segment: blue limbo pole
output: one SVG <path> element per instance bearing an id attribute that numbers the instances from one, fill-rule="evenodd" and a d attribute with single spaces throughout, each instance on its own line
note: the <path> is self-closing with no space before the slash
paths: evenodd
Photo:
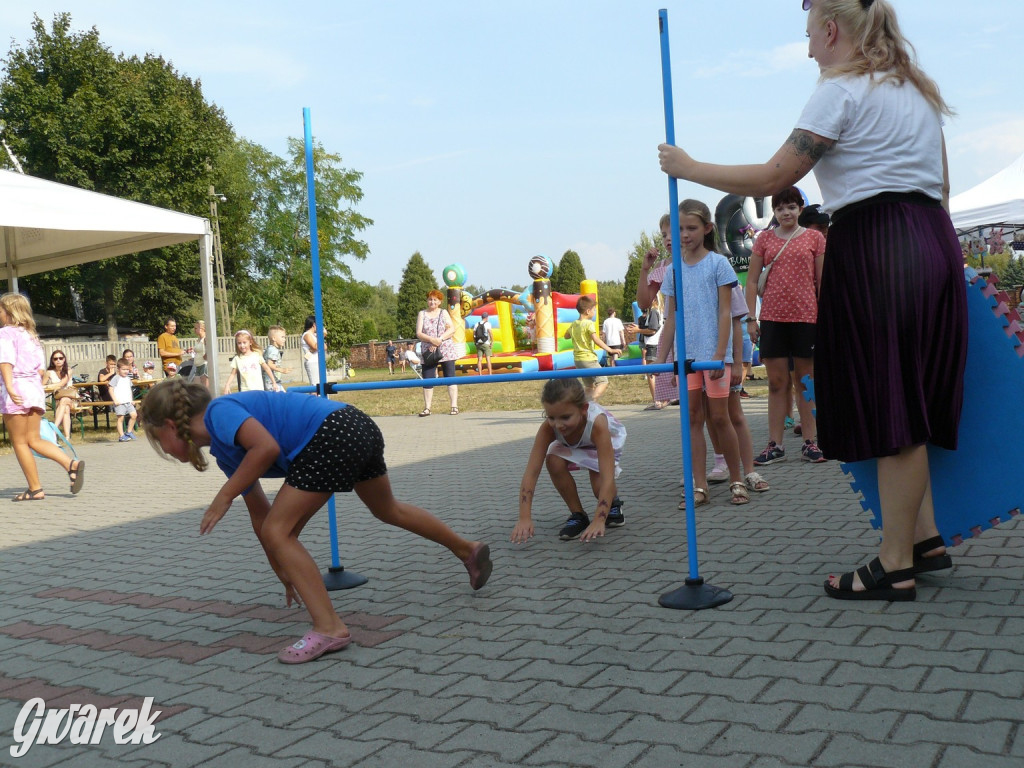
<path id="1" fill-rule="evenodd" d="M 685 323 L 681 284 L 681 256 L 679 232 L 678 194 L 676 178 L 669 177 L 670 226 L 672 234 L 672 256 L 676 309 L 675 357 L 679 377 L 680 403 L 680 424 L 683 470 L 686 481 L 685 491 L 689 576 L 682 587 L 662 595 L 658 604 L 667 608 L 692 610 L 715 607 L 732 600 L 732 592 L 705 583 L 699 573 L 693 487 L 692 462 L 688 406 L 683 401 L 687 396 L 685 380 L 688 373 L 695 369 L 686 357 L 685 342 Z M 666 137 L 667 144 L 675 145 L 668 21 L 667 9 L 660 9 L 659 16 Z"/>
<path id="2" fill-rule="evenodd" d="M 324 345 L 324 328 L 315 189 L 312 136 L 310 112 L 308 107 L 303 109 L 303 116 L 305 139 L 305 154 L 311 251 L 311 264 L 317 333 L 319 377 L 320 384 L 317 389 L 319 395 L 326 398 L 328 394 L 326 370 L 326 349 Z M 347 572 L 340 562 L 338 544 L 335 497 L 333 493 L 328 502 L 329 524 L 332 564 L 323 577 L 327 590 L 349 589 L 367 583 L 367 578 L 359 574 Z"/>

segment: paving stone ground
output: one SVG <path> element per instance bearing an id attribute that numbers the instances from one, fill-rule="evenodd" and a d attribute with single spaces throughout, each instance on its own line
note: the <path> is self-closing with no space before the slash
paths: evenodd
<path id="1" fill-rule="evenodd" d="M 41 503 L 0 505 L 0 765 L 44 767 L 210 768 L 540 766 L 632 767 L 874 766 L 960 768 L 1024 766 L 1024 548 L 1019 518 L 956 547 L 954 571 L 919 579 L 917 603 L 851 603 L 827 600 L 820 586 L 829 573 L 852 568 L 872 558 L 878 537 L 836 462 L 813 466 L 796 460 L 797 438 L 787 435 L 790 461 L 763 469 L 773 489 L 736 508 L 721 485 L 698 515 L 699 574 L 736 597 L 722 607 L 696 612 L 661 609 L 658 595 L 681 586 L 689 573 L 684 513 L 678 511 L 680 467 L 679 411 L 615 407 L 629 434 L 620 484 L 627 524 L 594 544 L 557 540 L 566 511 L 545 477 L 535 504 L 536 538 L 521 546 L 509 543 L 521 472 L 539 420 L 539 411 L 380 418 L 395 494 L 432 510 L 464 536 L 490 541 L 496 570 L 480 592 L 470 590 L 462 564 L 440 547 L 379 523 L 349 494 L 337 499 L 341 561 L 370 580 L 360 588 L 331 594 L 356 639 L 346 650 L 309 665 L 282 666 L 274 655 L 307 629 L 304 610 L 288 610 L 238 501 L 211 536 L 198 537 L 198 520 L 222 478 L 159 459 L 144 441 L 79 446 L 88 466 L 85 490 L 72 498 L 61 471 L 50 463 L 40 469 L 50 497 Z M 162 713 L 152 744 L 41 744 L 16 760 L 9 753 L 22 705 L 36 696 L 51 706 L 138 707 L 147 696 Z M 302 539 L 325 569 L 331 562 L 326 512 L 314 517 Z M 0 457 L 0 496 L 10 497 L 25 485 L 13 456 Z M 765 400 L 745 402 L 758 450 L 766 439 Z"/>

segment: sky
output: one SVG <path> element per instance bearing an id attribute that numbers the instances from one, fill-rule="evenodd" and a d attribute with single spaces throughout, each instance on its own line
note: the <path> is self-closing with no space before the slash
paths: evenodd
<path id="1" fill-rule="evenodd" d="M 362 173 L 359 211 L 375 223 L 361 234 L 371 249 L 366 261 L 349 261 L 355 278 L 397 286 L 410 255 L 418 250 L 438 276 L 447 264 L 462 263 L 471 284 L 488 289 L 528 283 L 527 262 L 538 253 L 557 261 L 568 248 L 578 252 L 590 279 L 622 280 L 633 244 L 668 210 L 669 179 L 658 168 L 657 145 L 666 139 L 658 8 L 668 9 L 676 142 L 698 159 L 727 164 L 765 162 L 789 135 L 817 79 L 817 66 L 806 57 L 805 16 L 798 0 L 698 0 L 648 3 L 643 0 L 518 0 L 514 2 L 379 0 L 309 0 L 303 3 L 176 0 L 173 4 L 110 0 L 31 0 L 0 4 L 0 26 L 9 42 L 28 43 L 33 12 L 49 24 L 56 12 L 69 11 L 74 31 L 97 27 L 102 42 L 117 54 L 161 54 L 182 74 L 201 81 L 205 98 L 221 107 L 239 135 L 284 156 L 288 137 L 303 137 L 302 109 L 310 108 L 313 136 L 349 168 Z M 952 194 L 968 190 L 1024 153 L 1024 104 L 1016 37 L 1024 25 L 1024 3 L 1017 0 L 894 0 L 904 33 L 916 47 L 921 64 L 959 114 L 945 124 Z M 722 193 L 680 181 L 679 196 L 700 198 L 714 209 Z M 799 184 L 813 203 L 820 198 L 812 177 Z"/>

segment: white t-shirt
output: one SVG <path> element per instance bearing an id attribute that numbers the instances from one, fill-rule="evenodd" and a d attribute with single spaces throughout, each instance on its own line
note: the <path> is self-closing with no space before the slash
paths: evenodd
<path id="1" fill-rule="evenodd" d="M 107 385 L 110 392 L 112 401 L 117 405 L 124 404 L 132 402 L 132 378 L 115 375 L 108 380 Z"/>
<path id="2" fill-rule="evenodd" d="M 823 209 L 830 213 L 852 203 L 872 197 L 883 192 L 919 192 L 941 201 L 943 181 L 941 116 L 911 83 L 897 85 L 891 82 L 873 84 L 868 75 L 826 80 L 817 87 L 804 109 L 795 127 L 837 141 L 815 166 L 814 173 L 824 200 Z"/>
<path id="3" fill-rule="evenodd" d="M 623 343 L 623 336 L 624 326 L 620 319 L 616 317 L 609 317 L 602 323 L 602 329 L 605 343 L 610 346 L 621 346 Z"/>
<path id="4" fill-rule="evenodd" d="M 236 355 L 231 361 L 229 375 L 237 380 L 234 373 L 236 368 L 240 374 L 241 382 L 240 391 L 248 391 L 253 390 L 264 391 L 262 366 L 263 358 L 259 352 L 251 351 L 243 355 Z"/>

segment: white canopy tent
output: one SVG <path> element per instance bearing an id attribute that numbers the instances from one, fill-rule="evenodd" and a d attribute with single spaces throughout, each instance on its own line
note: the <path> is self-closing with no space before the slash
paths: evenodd
<path id="1" fill-rule="evenodd" d="M 211 351 L 208 362 L 211 387 L 216 391 L 218 380 L 216 346 L 217 331 L 214 307 L 211 228 L 207 219 L 105 195 L 0 169 L 0 252 L 3 256 L 10 290 L 16 291 L 19 277 L 130 253 L 134 253 L 190 241 L 198 241 L 204 317 Z"/>
<path id="2" fill-rule="evenodd" d="M 958 231 L 1001 226 L 1015 229 L 1024 227 L 1024 153 L 1007 167 L 982 183 L 950 199 L 950 212 L 954 226 Z"/>

